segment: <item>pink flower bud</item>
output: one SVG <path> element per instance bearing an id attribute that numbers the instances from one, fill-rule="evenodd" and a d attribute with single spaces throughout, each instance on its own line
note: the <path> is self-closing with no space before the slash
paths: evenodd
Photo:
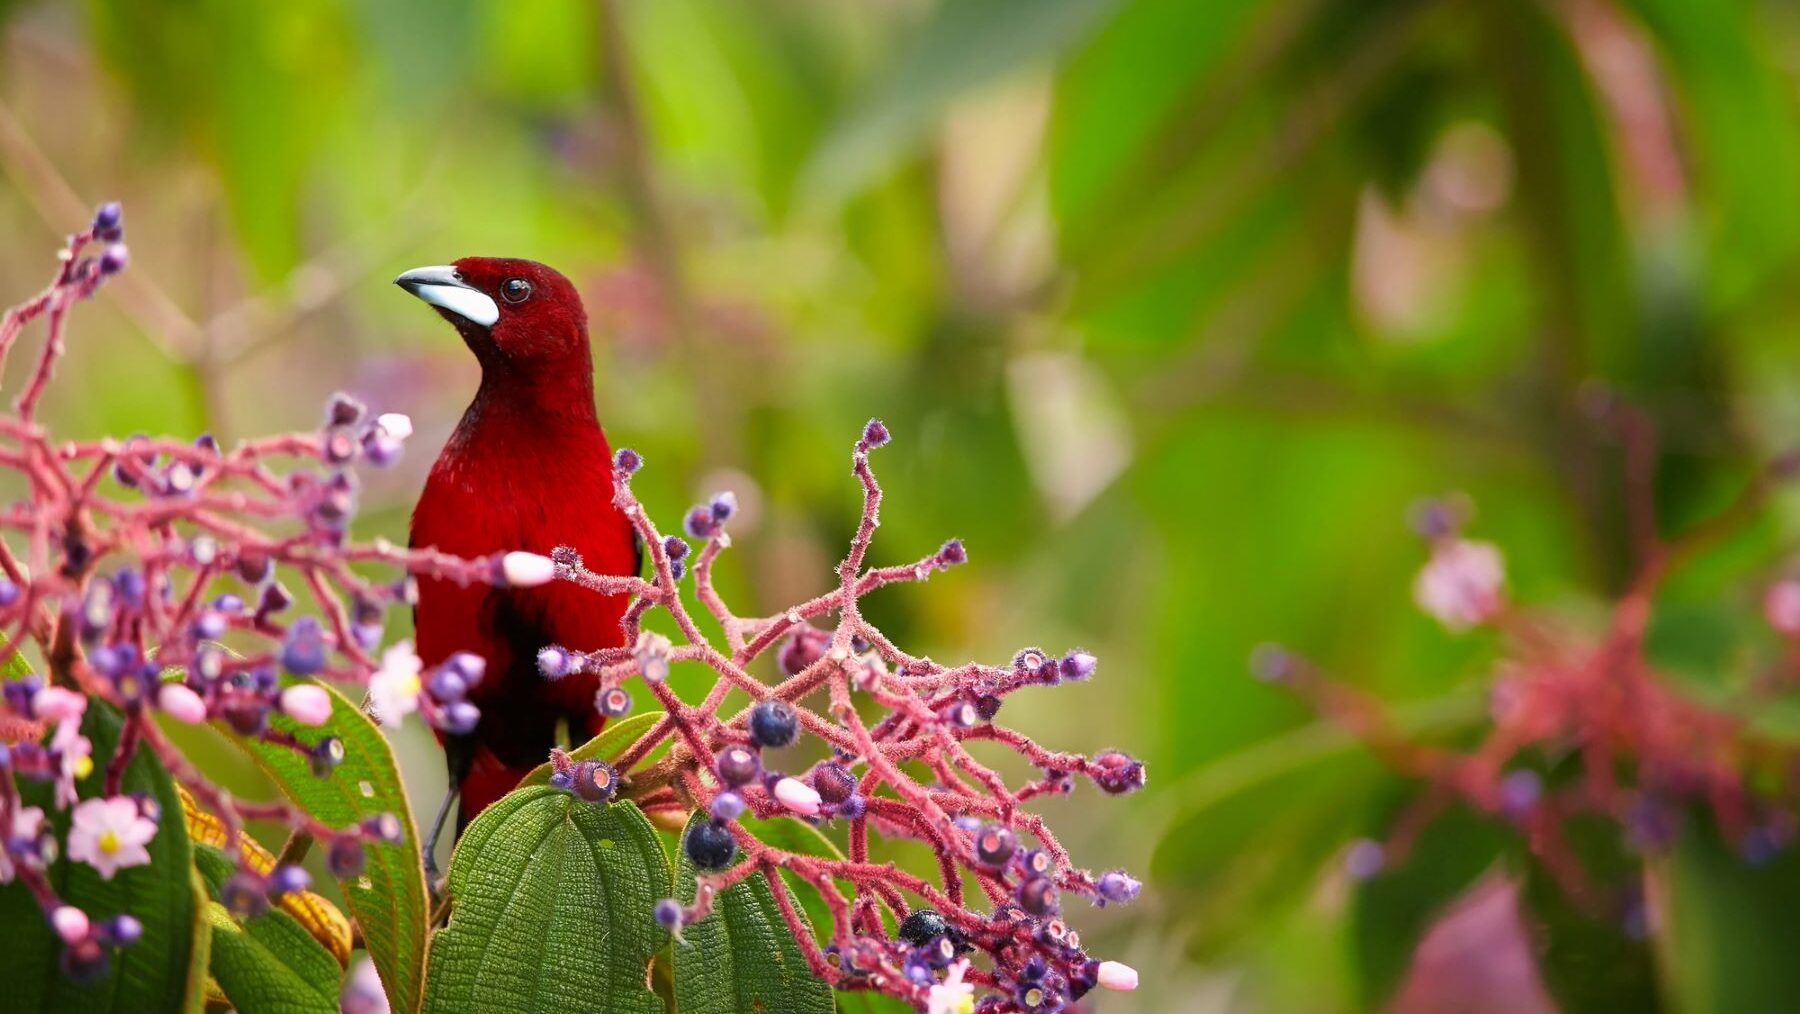
<path id="1" fill-rule="evenodd" d="M 1130 966 L 1116 961 L 1102 961 L 1097 971 L 1097 982 L 1101 987 L 1118 991 L 1131 991 L 1137 988 L 1139 980 L 1138 972 Z"/>
<path id="2" fill-rule="evenodd" d="M 506 583 L 510 586 L 520 588 L 537 587 L 551 582 L 555 577 L 555 563 L 548 557 L 529 552 L 515 551 L 504 554 L 501 563 L 501 571 Z"/>
<path id="3" fill-rule="evenodd" d="M 1767 589 L 1763 602 L 1764 615 L 1771 627 L 1785 635 L 1800 635 L 1800 580 L 1786 579 L 1775 583 Z"/>
<path id="4" fill-rule="evenodd" d="M 84 911 L 71 905 L 62 905 L 51 912 L 51 921 L 54 928 L 65 943 L 74 944 L 86 938 L 89 932 L 90 922 Z"/>
<path id="5" fill-rule="evenodd" d="M 205 704 L 198 694 L 184 684 L 176 683 L 164 683 L 158 692 L 157 702 L 164 712 L 178 721 L 188 724 L 197 724 L 205 721 L 207 709 Z"/>
<path id="6" fill-rule="evenodd" d="M 84 713 L 88 702 L 85 696 L 62 687 L 50 686 L 39 690 L 32 698 L 32 707 L 34 715 L 37 719 L 48 722 L 60 722 L 66 720 L 78 720 Z"/>
<path id="7" fill-rule="evenodd" d="M 818 792 L 804 783 L 791 777 L 783 777 L 774 785 L 774 796 L 787 808 L 802 815 L 811 816 L 819 813 L 822 800 Z"/>
<path id="8" fill-rule="evenodd" d="M 1415 600 L 1422 609 L 1452 631 L 1466 630 L 1493 618 L 1501 608 L 1504 571 L 1500 551 L 1490 543 L 1454 539 L 1438 543 L 1429 561 L 1419 574 L 1414 587 Z"/>
<path id="9" fill-rule="evenodd" d="M 283 689 L 280 698 L 281 711 L 301 724 L 315 727 L 323 725 L 330 718 L 332 707 L 329 693 L 320 686 L 309 684 L 299 684 Z"/>

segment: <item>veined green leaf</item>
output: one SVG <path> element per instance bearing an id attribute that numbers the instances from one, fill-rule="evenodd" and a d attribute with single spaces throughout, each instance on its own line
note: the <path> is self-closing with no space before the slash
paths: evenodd
<path id="1" fill-rule="evenodd" d="M 1648 864 L 1661 918 L 1655 928 L 1661 977 L 1668 986 L 1670 1007 L 1689 1013 L 1787 1010 L 1800 987 L 1800 966 L 1790 959 L 1791 926 L 1800 897 L 1800 854 L 1787 848 L 1760 865 L 1753 865 L 1721 839 L 1709 814 L 1695 814 L 1672 850 Z"/>
<path id="2" fill-rule="evenodd" d="M 835 1008 L 831 987 L 813 975 L 781 913 L 768 881 L 754 874 L 717 895 L 711 916 L 683 929 L 682 938 L 673 944 L 674 985 L 678 1008 L 686 1014 L 734 1014 L 746 1011 L 779 1011 L 789 1014 L 832 1014 Z M 696 888 L 696 871 L 683 850 L 677 850 L 676 897 L 690 899 Z"/>
<path id="3" fill-rule="evenodd" d="M 267 1011 L 331 1014 L 338 1010 L 338 988 L 343 972 L 331 955 L 293 918 L 275 907 L 240 925 L 217 901 L 209 902 L 206 913 L 211 930 L 211 973 L 235 1009 L 256 1014 Z"/>
<path id="4" fill-rule="evenodd" d="M 452 856 L 448 890 L 454 904 L 449 924 L 432 937 L 424 1010 L 431 1012 L 506 1011 L 663 1012 L 664 1002 L 647 987 L 649 965 L 668 937 L 651 916 L 655 902 L 671 893 L 668 865 L 652 826 L 632 803 L 590 804 L 548 787 L 532 786 L 514 792 L 484 811 L 467 829 Z"/>
<path id="5" fill-rule="evenodd" d="M 427 898 L 418 839 L 407 797 L 389 743 L 371 719 L 337 691 L 327 688 L 332 697 L 332 714 L 324 727 L 303 727 L 279 715 L 271 715 L 271 724 L 309 747 L 329 735 L 341 738 L 346 746 L 345 760 L 326 778 L 315 777 L 306 758 L 292 750 L 257 741 L 234 738 L 296 804 L 327 825 L 346 828 L 383 811 L 400 818 L 405 835 L 399 844 L 366 843 L 367 865 L 359 877 L 340 881 L 346 902 L 356 920 L 394 1011 L 417 1010 L 422 988 L 427 929 Z"/>

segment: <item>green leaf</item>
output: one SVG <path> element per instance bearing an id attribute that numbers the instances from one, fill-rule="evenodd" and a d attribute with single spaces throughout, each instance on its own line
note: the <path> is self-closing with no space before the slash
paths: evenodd
<path id="1" fill-rule="evenodd" d="M 601 759 L 612 760 L 664 716 L 662 712 L 650 712 L 632 716 L 608 725 L 602 732 L 571 752 L 571 757 L 576 760 Z M 548 761 L 529 773 L 520 783 L 520 787 L 535 785 L 546 785 L 554 769 Z"/>
<path id="2" fill-rule="evenodd" d="M 117 1011 L 133 1014 L 182 1010 L 189 991 L 189 967 L 195 946 L 204 947 L 205 926 L 196 926 L 196 900 L 190 876 L 192 852 L 181 818 L 181 804 L 168 775 L 150 751 L 139 749 L 123 774 L 122 792 L 146 794 L 158 802 L 164 816 L 148 848 L 151 864 L 122 869 L 108 882 L 93 867 L 61 858 L 48 870 L 52 887 L 66 903 L 82 908 L 95 922 L 126 911 L 143 922 L 143 935 L 135 945 L 116 952 L 108 976 L 82 986 L 60 974 L 58 960 L 61 949 L 25 884 L 17 878 L 0 888 L 0 955 L 4 955 L 4 1006 L 8 1011 L 79 1012 L 86 1014 Z M 122 726 L 120 713 L 92 698 L 81 728 L 93 744 L 94 770 L 76 786 L 83 800 L 102 794 L 106 759 L 112 754 Z M 19 786 L 23 805 L 43 808 L 60 841 L 66 841 L 70 812 L 53 810 L 51 785 L 27 781 Z"/>
<path id="3" fill-rule="evenodd" d="M 240 925 L 217 901 L 208 903 L 206 915 L 211 928 L 211 972 L 233 1007 L 250 1012 L 319 1012 L 333 1014 L 338 1010 L 338 985 L 344 973 L 335 960 L 295 919 L 275 907 Z"/>
<path id="4" fill-rule="evenodd" d="M 748 1011 L 778 1011 L 796 1014 L 831 1014 L 835 1008 L 831 987 L 812 974 L 768 884 L 761 874 L 753 874 L 716 896 L 711 916 L 683 929 L 682 939 L 673 943 L 674 981 L 678 1008 L 686 1014 L 731 1014 Z M 696 871 L 683 850 L 677 850 L 676 898 L 692 898 L 696 888 Z"/>
<path id="5" fill-rule="evenodd" d="M 387 812 L 400 818 L 405 834 L 400 844 L 365 843 L 367 862 L 360 877 L 339 880 L 347 904 L 361 931 L 366 948 L 377 969 L 390 1003 L 396 1011 L 416 1010 L 422 988 L 427 927 L 427 898 L 417 833 L 411 818 L 412 812 L 390 745 L 377 726 L 346 698 L 330 687 L 332 713 L 324 727 L 303 727 L 282 716 L 271 715 L 271 725 L 309 747 L 328 736 L 338 736 L 346 746 L 345 760 L 326 778 L 315 777 L 306 758 L 293 750 L 263 742 L 231 737 L 261 766 L 290 799 L 320 821 L 332 827 L 349 827 L 372 815 Z"/>
<path id="6" fill-rule="evenodd" d="M 646 987 L 647 969 L 668 935 L 652 920 L 654 902 L 671 894 L 668 864 L 652 826 L 632 803 L 593 805 L 548 787 L 532 786 L 517 790 L 483 812 L 467 829 L 453 853 L 448 888 L 454 904 L 449 924 L 432 937 L 424 1010 L 432 1012 L 503 1011 L 612 1011 L 660 1014 L 664 1003 Z"/>
<path id="7" fill-rule="evenodd" d="M 953 100 L 1008 72 L 1052 57 L 1081 38 L 1114 6 L 1113 0 L 961 0 L 937 6 L 910 44 L 904 45 L 865 99 L 826 138 L 802 178 L 800 192 L 840 196 L 854 191 L 927 135 L 934 123 Z"/>
<path id="8" fill-rule="evenodd" d="M 1528 859 L 1521 900 L 1521 919 L 1536 944 L 1543 981 L 1563 1011 L 1659 1011 L 1666 1006 L 1658 991 L 1652 958 L 1648 944 L 1625 933 L 1623 911 L 1589 913 L 1577 907 L 1552 875 L 1536 859 Z M 1601 817 L 1576 816 L 1564 822 L 1563 833 L 1590 883 L 1597 885 L 1601 897 L 1623 898 L 1641 890 L 1642 870 L 1635 856 L 1626 851 L 1618 825 Z"/>
<path id="9" fill-rule="evenodd" d="M 186 1014 L 200 1014 L 205 1008 L 211 956 L 211 925 L 206 912 L 209 901 L 206 882 L 196 867 L 191 869 L 189 878 L 192 885 L 194 922 L 193 944 L 187 969 L 186 992 L 182 1008 Z"/>
<path id="10" fill-rule="evenodd" d="M 1361 969 L 1364 1007 L 1381 1009 L 1412 962 L 1414 948 L 1435 920 L 1486 870 L 1501 856 L 1507 833 L 1506 827 L 1463 806 L 1428 824 L 1401 859 L 1359 885 L 1353 899 L 1354 950 Z"/>
<path id="11" fill-rule="evenodd" d="M 1660 903 L 1657 941 L 1664 981 L 1668 984 L 1670 1005 L 1689 1014 L 1787 1010 L 1800 992 L 1800 965 L 1791 959 L 1793 914 L 1800 909 L 1800 852 L 1785 849 L 1764 865 L 1752 865 L 1720 839 L 1710 816 L 1696 814 L 1672 851 L 1649 865 Z"/>

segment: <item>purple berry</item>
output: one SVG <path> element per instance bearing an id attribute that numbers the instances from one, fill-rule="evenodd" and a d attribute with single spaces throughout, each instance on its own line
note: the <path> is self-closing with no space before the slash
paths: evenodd
<path id="1" fill-rule="evenodd" d="M 871 449 L 885 445 L 890 439 L 890 434 L 886 426 L 878 419 L 870 419 L 864 428 L 860 442 L 860 446 L 864 449 Z"/>
<path id="2" fill-rule="evenodd" d="M 1113 870 L 1102 874 L 1096 882 L 1096 892 L 1100 902 L 1125 903 L 1135 900 L 1141 889 L 1141 883 L 1123 870 Z"/>
<path id="3" fill-rule="evenodd" d="M 269 885 L 263 878 L 247 870 L 240 870 L 222 883 L 218 890 L 219 902 L 239 920 L 253 918 L 266 910 L 268 903 L 267 896 Z"/>
<path id="4" fill-rule="evenodd" d="M 974 844 L 976 857 L 983 865 L 998 868 L 1005 866 L 1017 850 L 1017 838 L 1011 830 L 998 824 L 987 824 L 975 835 Z"/>
<path id="5" fill-rule="evenodd" d="M 717 523 L 722 524 L 734 516 L 738 508 L 738 503 L 734 492 L 724 491 L 715 495 L 710 502 L 709 507 L 712 518 Z"/>
<path id="6" fill-rule="evenodd" d="M 570 673 L 572 659 L 570 653 L 559 645 L 552 644 L 540 649 L 536 658 L 538 670 L 542 676 L 551 681 L 559 680 Z"/>
<path id="7" fill-rule="evenodd" d="M 105 977 L 109 969 L 109 957 L 106 950 L 97 939 L 90 937 L 66 946 L 59 958 L 59 967 L 66 977 L 79 984 L 91 983 Z"/>
<path id="8" fill-rule="evenodd" d="M 639 453 L 629 448 L 621 448 L 614 454 L 614 469 L 627 475 L 633 474 L 642 467 L 643 460 Z"/>
<path id="9" fill-rule="evenodd" d="M 658 901 L 653 908 L 653 917 L 656 923 L 672 933 L 679 930 L 683 923 L 683 909 L 679 902 L 672 898 L 665 898 Z"/>
<path id="10" fill-rule="evenodd" d="M 99 271 L 102 276 L 110 276 L 118 273 L 125 268 L 129 260 L 129 252 L 124 243 L 113 243 L 108 246 L 99 259 Z"/>
<path id="11" fill-rule="evenodd" d="M 724 785 L 735 788 L 749 784 L 757 779 L 761 768 L 759 758 L 755 752 L 743 746 L 732 745 L 719 752 L 715 764 L 715 772 Z"/>
<path id="12" fill-rule="evenodd" d="M 814 767 L 811 778 L 812 785 L 824 803 L 833 805 L 841 803 L 853 794 L 857 787 L 857 780 L 851 771 L 841 764 L 831 761 L 824 761 Z"/>
<path id="13" fill-rule="evenodd" d="M 937 555 L 941 566 L 945 567 L 963 564 L 968 560 L 965 546 L 960 539 L 952 539 L 943 544 Z"/>
<path id="14" fill-rule="evenodd" d="M 742 796 L 732 791 L 720 792 L 709 805 L 709 812 L 715 820 L 728 822 L 737 819 L 746 810 L 746 803 Z"/>
<path id="15" fill-rule="evenodd" d="M 1145 769 L 1142 763 L 1119 751 L 1109 749 L 1093 758 L 1091 776 L 1097 786 L 1107 793 L 1116 795 L 1128 793 L 1143 787 L 1146 781 Z"/>
<path id="16" fill-rule="evenodd" d="M 467 735 L 475 730 L 480 721 L 481 713 L 478 707 L 466 701 L 454 701 L 444 706 L 442 710 L 441 726 L 444 731 L 453 735 Z"/>
<path id="17" fill-rule="evenodd" d="M 326 858 L 327 866 L 332 875 L 340 879 L 347 879 L 359 875 L 363 870 L 366 860 L 366 852 L 361 843 L 352 837 L 345 836 L 334 839 L 328 848 Z"/>
<path id="18" fill-rule="evenodd" d="M 428 691 L 433 698 L 441 703 L 461 701 L 467 693 L 467 685 L 460 673 L 446 665 L 440 667 L 433 672 L 427 684 Z"/>
<path id="19" fill-rule="evenodd" d="M 322 630 L 317 620 L 309 615 L 295 620 L 284 638 L 280 656 L 283 667 L 294 676 L 312 676 L 323 670 L 326 663 L 326 646 Z"/>
<path id="20" fill-rule="evenodd" d="M 618 778 L 615 770 L 604 761 L 591 760 L 577 763 L 571 772 L 572 788 L 578 797 L 590 803 L 606 802 L 614 796 L 618 787 Z"/>
<path id="21" fill-rule="evenodd" d="M 923 947 L 935 938 L 948 935 L 951 931 L 950 924 L 938 911 L 927 908 L 917 908 L 908 913 L 898 928 L 899 938 L 916 947 Z"/>
<path id="22" fill-rule="evenodd" d="M 1021 883 L 1016 892 L 1018 903 L 1024 910 L 1032 915 L 1041 917 L 1053 914 L 1058 910 L 1058 892 L 1051 880 L 1047 877 L 1030 877 Z"/>
<path id="23" fill-rule="evenodd" d="M 276 868 L 269 879 L 268 890 L 271 897 L 304 892 L 311 886 L 311 877 L 303 867 L 292 864 L 284 864 Z"/>
<path id="24" fill-rule="evenodd" d="M 632 705 L 631 695 L 621 687 L 613 687 L 599 692 L 596 696 L 596 709 L 603 715 L 609 718 L 622 717 L 630 712 Z"/>
<path id="25" fill-rule="evenodd" d="M 1081 681 L 1091 678 L 1097 667 L 1097 659 L 1091 654 L 1078 649 L 1065 654 L 1060 663 L 1060 673 L 1062 678 L 1073 681 Z"/>
<path id="26" fill-rule="evenodd" d="M 334 736 L 329 736 L 322 739 L 308 751 L 308 758 L 314 777 L 327 778 L 341 764 L 347 753 L 343 740 Z"/>
<path id="27" fill-rule="evenodd" d="M 101 932 L 103 938 L 117 946 L 129 946 L 142 937 L 143 925 L 139 920 L 128 914 L 122 913 L 114 916 L 103 924 Z"/>

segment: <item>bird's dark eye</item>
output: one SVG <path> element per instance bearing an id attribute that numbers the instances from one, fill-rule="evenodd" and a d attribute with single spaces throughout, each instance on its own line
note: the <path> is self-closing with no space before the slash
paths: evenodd
<path id="1" fill-rule="evenodd" d="M 532 292 L 532 288 L 529 282 L 522 278 L 511 278 L 504 281 L 501 287 L 501 295 L 510 303 L 520 303 L 529 298 Z"/>

